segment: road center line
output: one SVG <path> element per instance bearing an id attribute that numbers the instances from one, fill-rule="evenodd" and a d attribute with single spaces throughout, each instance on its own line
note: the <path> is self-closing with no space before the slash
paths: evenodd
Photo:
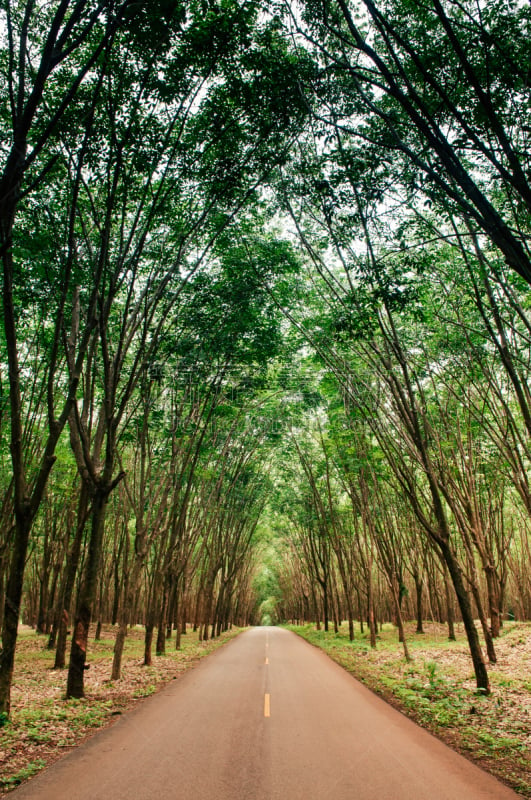
<path id="1" fill-rule="evenodd" d="M 270 717 L 270 694 L 266 693 L 264 697 L 264 717 Z"/>
<path id="2" fill-rule="evenodd" d="M 267 665 L 269 664 L 269 660 L 267 656 L 265 659 L 265 664 Z"/>

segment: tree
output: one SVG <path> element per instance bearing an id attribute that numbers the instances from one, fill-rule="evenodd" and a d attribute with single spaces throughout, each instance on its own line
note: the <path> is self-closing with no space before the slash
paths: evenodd
<path id="1" fill-rule="evenodd" d="M 345 170 L 356 175 L 367 174 L 361 181 L 370 185 L 373 198 L 390 194 L 398 176 L 403 194 L 414 205 L 420 195 L 446 215 L 450 209 L 491 240 L 514 271 L 531 283 L 530 255 L 526 241 L 531 194 L 526 165 L 529 158 L 528 141 L 522 104 L 526 105 L 529 55 L 528 36 L 529 8 L 517 2 L 494 2 L 485 10 L 473 2 L 456 3 L 434 0 L 422 6 L 403 0 L 389 2 L 334 0 L 307 0 L 291 10 L 291 24 L 323 66 L 322 78 L 313 88 L 322 97 L 318 118 L 324 129 L 345 140 Z"/>

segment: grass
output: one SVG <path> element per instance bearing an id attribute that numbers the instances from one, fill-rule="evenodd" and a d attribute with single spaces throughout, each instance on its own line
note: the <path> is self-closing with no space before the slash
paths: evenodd
<path id="1" fill-rule="evenodd" d="M 29 779 L 44 767 L 47 763 L 42 759 L 38 759 L 34 761 L 30 761 L 23 767 L 16 772 L 6 777 L 2 776 L 1 781 L 2 790 L 10 790 L 15 788 L 25 781 Z"/>
<path id="2" fill-rule="evenodd" d="M 376 650 L 371 650 L 367 636 L 357 630 L 354 642 L 348 640 L 348 627 L 342 626 L 338 633 L 318 631 L 311 625 L 287 627 L 321 649 L 371 689 L 450 745 L 501 779 L 524 797 L 531 798 L 531 696 L 529 676 L 531 669 L 531 624 L 506 623 L 502 635 L 495 643 L 499 662 L 489 670 L 492 689 L 491 697 L 482 696 L 476 692 L 473 672 L 464 631 L 459 629 L 456 642 L 448 642 L 446 629 L 440 625 L 426 624 L 426 635 L 414 634 L 414 623 L 407 626 L 408 644 L 413 660 L 407 664 L 394 627 L 387 623 L 379 633 Z"/>
<path id="3" fill-rule="evenodd" d="M 126 638 L 122 666 L 122 680 L 110 682 L 114 642 L 114 628 L 105 627 L 102 640 L 90 642 L 88 653 L 89 668 L 85 678 L 85 698 L 78 700 L 65 700 L 66 670 L 56 671 L 52 669 L 54 654 L 46 649 L 46 638 L 37 636 L 32 630 L 22 630 L 19 636 L 11 701 L 11 718 L 0 718 L 0 793 L 6 793 L 25 781 L 97 730 L 107 725 L 117 716 L 195 666 L 199 660 L 239 633 L 240 629 L 230 630 L 217 639 L 205 643 L 199 642 L 196 634 L 189 633 L 181 638 L 181 649 L 176 652 L 174 640 L 167 641 L 167 655 L 153 657 L 152 667 L 143 667 L 143 628 L 132 629 Z"/>

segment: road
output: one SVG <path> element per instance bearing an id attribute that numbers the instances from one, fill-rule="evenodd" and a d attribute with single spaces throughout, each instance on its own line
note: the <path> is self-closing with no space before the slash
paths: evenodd
<path id="1" fill-rule="evenodd" d="M 256 628 L 243 633 L 158 694 L 148 699 L 13 793 L 13 800 L 196 800 L 508 800 L 519 796 L 454 752 L 372 694 L 325 655 L 290 632 L 273 628 Z"/>

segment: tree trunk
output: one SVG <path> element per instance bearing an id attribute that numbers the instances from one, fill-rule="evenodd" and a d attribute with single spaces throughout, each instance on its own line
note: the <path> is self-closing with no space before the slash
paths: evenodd
<path id="1" fill-rule="evenodd" d="M 187 634 L 187 618 L 188 598 L 188 594 L 186 594 L 186 598 L 183 594 L 181 601 L 181 610 L 180 614 L 181 618 L 181 625 L 180 627 L 182 636 Z"/>
<path id="2" fill-rule="evenodd" d="M 374 597 L 371 572 L 370 569 L 367 573 L 367 619 L 370 635 L 370 645 L 372 649 L 376 648 L 376 634 L 377 636 L 374 604 Z"/>
<path id="3" fill-rule="evenodd" d="M 112 626 L 116 625 L 120 617 L 120 580 L 119 559 L 118 555 L 114 567 L 114 592 L 111 619 Z"/>
<path id="4" fill-rule="evenodd" d="M 358 616 L 360 627 L 360 632 L 362 636 L 364 633 L 364 616 L 363 612 L 362 607 L 361 595 L 358 587 L 356 587 L 357 600 L 358 612 Z"/>
<path id="5" fill-rule="evenodd" d="M 135 598 L 140 588 L 141 577 L 145 554 L 143 549 L 135 552 L 133 567 L 129 578 L 126 582 L 123 601 L 119 613 L 119 629 L 116 637 L 113 654 L 113 661 L 111 675 L 111 680 L 121 680 L 121 665 L 124 645 L 127 634 L 128 626 L 132 618 L 131 614 Z"/>
<path id="6" fill-rule="evenodd" d="M 39 581 L 39 599 L 37 616 L 36 631 L 39 634 L 46 634 L 46 625 L 49 613 L 49 574 L 48 569 L 43 566 L 43 574 Z"/>
<path id="7" fill-rule="evenodd" d="M 370 632 L 370 643 L 372 649 L 376 648 L 376 635 L 377 637 L 376 625 L 373 596 L 371 591 L 368 601 L 368 624 Z"/>
<path id="8" fill-rule="evenodd" d="M 170 581 L 168 592 L 168 598 L 169 596 L 166 618 L 166 639 L 171 639 L 175 621 L 176 605 L 177 601 L 178 581 L 176 576 L 172 574 Z"/>
<path id="9" fill-rule="evenodd" d="M 165 623 L 161 624 L 159 620 L 159 624 L 157 628 L 156 651 L 156 656 L 164 656 L 166 653 L 166 628 Z"/>
<path id="10" fill-rule="evenodd" d="M 225 580 L 222 575 L 220 587 L 216 604 L 214 618 L 212 626 L 212 638 L 219 637 L 222 631 L 226 614 L 225 599 L 227 591 Z"/>
<path id="11" fill-rule="evenodd" d="M 214 580 L 208 583 L 206 590 L 206 600 L 204 610 L 204 616 L 203 623 L 200 629 L 200 641 L 208 641 L 209 635 L 209 627 L 213 604 Z"/>
<path id="12" fill-rule="evenodd" d="M 91 531 L 84 577 L 78 599 L 74 622 L 72 642 L 66 694 L 68 698 L 84 698 L 84 674 L 86 667 L 86 659 L 89 631 L 93 607 L 96 601 L 106 507 L 108 492 L 99 489 L 94 499 L 92 511 Z"/>
<path id="13" fill-rule="evenodd" d="M 144 653 L 144 666 L 152 666 L 152 645 L 154 629 L 154 625 L 153 622 L 147 622 L 145 630 Z"/>
<path id="14" fill-rule="evenodd" d="M 454 622 L 454 612 L 450 587 L 447 575 L 446 567 L 444 567 L 444 573 L 443 577 L 444 581 L 446 605 L 446 613 L 448 629 L 448 637 L 449 641 L 456 641 L 456 638 Z"/>
<path id="15" fill-rule="evenodd" d="M 354 613 L 352 593 L 347 576 L 347 571 L 340 551 L 338 549 L 337 557 L 340 575 L 344 593 L 349 629 L 349 640 L 353 641 L 355 637 L 354 626 Z"/>
<path id="16" fill-rule="evenodd" d="M 127 619 L 123 617 L 126 615 L 121 615 L 121 618 L 118 630 L 116 636 L 113 654 L 113 660 L 111 674 L 111 681 L 120 680 L 121 676 L 121 667 L 124 644 L 127 634 Z"/>
<path id="17" fill-rule="evenodd" d="M 399 593 L 396 590 L 395 586 L 392 584 L 392 593 L 395 609 L 396 621 L 399 634 L 399 642 L 402 643 L 405 659 L 407 662 L 411 662 L 411 656 L 408 648 L 400 605 Z"/>
<path id="18" fill-rule="evenodd" d="M 423 583 L 422 579 L 419 575 L 415 574 L 414 578 L 416 591 L 416 605 L 417 619 L 416 634 L 424 634 L 423 625 Z"/>
<path id="19" fill-rule="evenodd" d="M 49 611 L 47 623 L 47 632 L 49 636 L 47 647 L 48 650 L 53 650 L 55 647 L 58 623 L 56 610 L 58 606 L 57 591 L 57 587 L 59 580 L 61 565 L 57 564 L 54 568 L 51 595 L 51 607 Z"/>
<path id="20" fill-rule="evenodd" d="M 10 714 L 10 692 L 12 681 L 21 601 L 22 597 L 26 557 L 32 520 L 29 514 L 18 513 L 14 533 L 13 551 L 7 584 L 2 631 L 2 649 L 0 653 L 0 713 Z"/>
<path id="21" fill-rule="evenodd" d="M 83 482 L 81 486 L 78 504 L 76 530 L 67 561 L 64 585 L 60 597 L 59 614 L 55 616 L 58 622 L 54 669 L 63 669 L 65 665 L 65 657 L 70 608 L 75 584 L 76 575 L 78 570 L 89 501 L 89 493 L 88 486 Z"/>
<path id="22" fill-rule="evenodd" d="M 499 637 L 501 626 L 501 593 L 499 583 L 494 569 L 489 568 L 485 568 L 485 572 L 487 584 L 489 603 L 490 625 L 491 634 L 493 638 Z"/>
<path id="23" fill-rule="evenodd" d="M 460 565 L 448 542 L 444 542 L 441 546 L 441 551 L 448 569 L 455 590 L 465 629 L 475 672 L 477 690 L 487 695 L 490 694 L 490 686 L 487 669 L 484 661 L 477 631 L 474 624 L 474 619 L 469 597 L 465 586 Z"/>
<path id="24" fill-rule="evenodd" d="M 493 664 L 497 663 L 497 658 L 492 637 L 484 611 L 478 587 L 474 580 L 472 580 L 471 585 L 472 594 L 474 598 L 486 646 L 488 658 L 490 663 Z"/>
<path id="25" fill-rule="evenodd" d="M 5 553 L 0 553 L 0 636 L 2 631 L 4 618 L 5 602 L 5 564 L 7 560 Z"/>
<path id="26" fill-rule="evenodd" d="M 313 608 L 313 612 L 312 616 L 316 623 L 316 630 L 321 631 L 321 624 L 319 604 L 318 604 L 313 582 L 311 582 L 311 593 Z"/>

